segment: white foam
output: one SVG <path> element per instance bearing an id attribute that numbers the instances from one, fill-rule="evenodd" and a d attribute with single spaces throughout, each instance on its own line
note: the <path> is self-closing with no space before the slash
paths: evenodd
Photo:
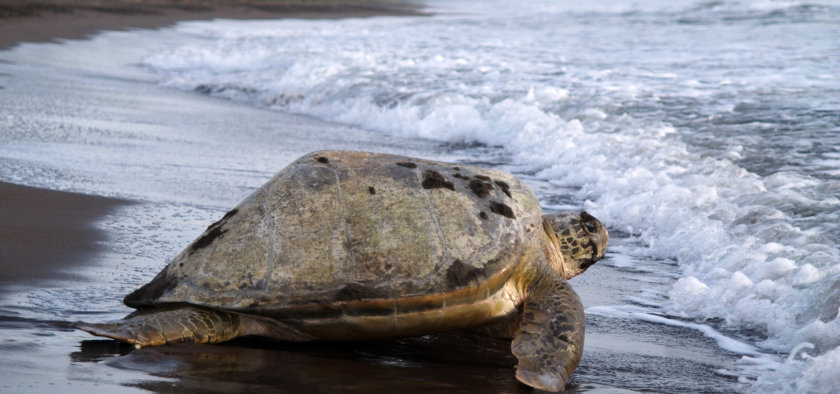
<path id="1" fill-rule="evenodd" d="M 757 393 L 764 392 L 795 392 L 824 394 L 836 393 L 840 383 L 840 376 L 837 372 L 840 365 L 840 348 L 834 348 L 823 354 L 813 356 L 808 353 L 814 346 L 808 343 L 804 343 L 797 346 L 784 364 L 776 369 L 774 373 L 761 376 L 752 387 L 752 391 Z"/>

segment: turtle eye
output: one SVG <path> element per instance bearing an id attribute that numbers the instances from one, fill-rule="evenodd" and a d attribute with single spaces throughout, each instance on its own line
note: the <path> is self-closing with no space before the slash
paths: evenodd
<path id="1" fill-rule="evenodd" d="M 583 225 L 588 232 L 590 233 L 594 233 L 597 231 L 597 227 L 596 226 L 593 222 L 589 221 L 585 221 L 584 223 L 583 221 Z"/>

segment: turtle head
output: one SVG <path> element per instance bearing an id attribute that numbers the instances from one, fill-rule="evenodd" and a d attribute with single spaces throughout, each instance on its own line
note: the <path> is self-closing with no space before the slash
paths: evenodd
<path id="1" fill-rule="evenodd" d="M 554 240 L 556 245 L 563 255 L 564 267 L 564 276 L 568 279 L 581 273 L 604 256 L 605 250 L 609 237 L 606 227 L 596 218 L 584 211 L 562 211 L 544 215 L 544 221 L 547 226 L 546 231 L 550 231 L 554 234 L 549 234 L 549 238 Z"/>

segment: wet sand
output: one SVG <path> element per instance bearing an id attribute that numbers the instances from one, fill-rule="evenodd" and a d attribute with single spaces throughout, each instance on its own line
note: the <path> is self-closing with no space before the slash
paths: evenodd
<path id="1" fill-rule="evenodd" d="M 83 265 L 98 251 L 106 235 L 94 226 L 94 222 L 111 213 L 118 207 L 128 205 L 129 201 L 80 194 L 48 190 L 0 182 L 0 268 L 0 294 L 10 286 L 18 284 L 36 284 L 44 281 L 77 278 L 72 269 Z"/>
<path id="2" fill-rule="evenodd" d="M 113 341 L 98 339 L 68 327 L 71 320 L 119 316 L 129 311 L 118 303 L 123 294 L 87 294 L 97 288 L 92 281 L 75 277 L 72 270 L 109 251 L 100 248 L 109 235 L 93 223 L 132 207 L 124 201 L 0 184 L 1 197 L 0 224 L 6 228 L 18 228 L 6 242 L 19 248 L 30 245 L 16 254 L 41 253 L 55 259 L 32 257 L 43 265 L 4 262 L 15 277 L 0 277 L 9 284 L 28 286 L 32 291 L 0 297 L 0 390 L 4 392 L 251 392 L 256 391 L 365 393 L 375 391 L 436 392 L 532 392 L 514 379 L 515 360 L 509 352 L 509 342 L 459 332 L 391 341 L 355 343 L 294 344 L 241 340 L 219 346 L 185 345 L 136 350 Z M 58 79 L 46 81 L 38 70 L 22 72 L 23 65 L 16 65 L 15 81 L 0 91 L 0 105 L 16 99 L 16 94 L 29 94 L 41 108 L 63 103 L 88 106 L 109 102 L 130 102 L 132 121 L 121 121 L 116 127 L 131 130 L 153 115 L 159 124 L 181 130 L 218 124 L 206 132 L 209 139 L 228 133 L 226 118 L 247 130 L 283 125 L 275 138 L 260 144 L 277 145 L 278 164 L 302 152 L 321 148 L 366 149 L 365 141 L 378 140 L 377 149 L 396 151 L 404 141 L 390 142 L 384 137 L 317 131 L 333 126 L 186 92 L 175 92 L 129 79 L 98 81 L 96 90 L 85 91 L 91 80 Z M 617 393 L 632 390 L 663 392 L 732 392 L 736 382 L 721 380 L 718 371 L 730 365 L 738 356 L 720 352 L 713 341 L 692 330 L 643 322 L 607 318 L 591 314 L 587 316 L 586 351 L 568 391 Z M 601 263 L 571 282 L 587 306 L 622 304 L 621 296 L 628 294 L 627 277 L 644 275 L 644 271 L 620 270 Z M 52 292 L 50 279 L 71 279 L 80 284 L 79 297 L 107 297 L 110 311 L 94 311 L 87 317 L 51 306 L 53 293 L 67 298 L 67 291 Z M 125 115 L 123 106 L 99 106 L 92 115 L 73 108 L 67 110 L 93 124 L 92 119 L 111 120 Z M 63 90 L 45 92 L 42 87 L 58 80 Z M 97 258 L 98 263 L 118 265 L 119 260 Z M 54 243 L 37 244 L 53 231 Z M 185 218 L 165 218 L 181 225 L 190 224 Z M 49 313 L 27 310 L 33 303 Z M 133 207 L 144 207 L 154 203 L 140 200 Z M 36 299 L 17 304 L 20 295 Z M 47 118 L 50 110 L 29 115 Z M 100 24 L 82 34 L 87 34 L 105 26 Z M 170 256 L 178 252 L 177 247 L 163 254 Z M 196 127 L 197 116 L 205 121 Z M 210 220 L 194 226 L 207 226 Z"/>
<path id="3" fill-rule="evenodd" d="M 74 39 L 83 38 L 102 30 L 122 30 L 160 27 L 187 20 L 207 20 L 217 18 L 240 19 L 313 18 L 319 19 L 392 15 L 419 15 L 417 8 L 406 2 L 369 1 L 298 1 L 176 0 L 14 0 L 0 0 L 0 49 L 4 49 L 22 42 L 42 42 L 60 39 Z"/>

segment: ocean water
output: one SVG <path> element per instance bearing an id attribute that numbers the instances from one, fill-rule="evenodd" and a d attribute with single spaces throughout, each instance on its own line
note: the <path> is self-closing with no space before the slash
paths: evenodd
<path id="1" fill-rule="evenodd" d="M 645 266 L 645 274 L 666 284 L 632 296 L 632 306 L 589 308 L 590 315 L 618 316 L 695 329 L 716 340 L 721 348 L 741 356 L 730 372 L 750 391 L 836 392 L 840 385 L 840 123 L 840 3 L 821 1 L 620 1 L 428 2 L 436 16 L 419 18 L 381 18 L 334 21 L 292 21 L 184 23 L 175 29 L 195 41 L 166 48 L 142 61 L 170 87 L 201 92 L 280 111 L 304 114 L 395 136 L 438 141 L 472 161 L 512 170 L 534 184 L 547 210 L 580 205 L 611 226 L 615 241 L 607 264 L 632 269 L 640 261 L 655 261 Z"/>
<path id="2" fill-rule="evenodd" d="M 426 2 L 434 16 L 327 20 L 185 22 L 156 32 L 115 32 L 78 42 L 24 46 L 2 56 L 0 75 L 24 76 L 21 81 L 39 80 L 29 87 L 4 79 L 0 97 L 8 112 L 0 118 L 0 180 L 81 192 L 118 196 L 141 202 L 101 224 L 115 238 L 97 267 L 95 283 L 21 292 L 1 313 L 16 313 L 29 319 L 87 319 L 80 310 L 104 320 L 117 319 L 128 311 L 120 297 L 147 281 L 198 232 L 303 151 L 322 148 L 369 149 L 478 164 L 516 173 L 534 188 L 546 210 L 584 208 L 608 225 L 612 236 L 608 255 L 600 264 L 627 276 L 609 287 L 622 289 L 620 303 L 586 285 L 587 316 L 596 326 L 624 322 L 655 328 L 661 347 L 650 352 L 668 353 L 670 329 L 682 336 L 688 331 L 713 343 L 713 351 L 733 355 L 734 363 L 713 371 L 725 392 L 834 392 L 840 390 L 840 3 L 826 1 L 478 1 Z M 668 391 L 668 385 L 625 384 L 620 378 L 597 376 L 603 365 L 617 361 L 606 357 L 578 370 L 606 381 L 609 386 Z M 190 119 L 181 99 L 199 94 L 213 96 L 201 104 L 206 117 Z M 65 89 L 62 103 L 43 111 L 43 98 Z M 163 104 L 144 97 L 157 95 L 158 84 L 173 90 Z M 280 119 L 248 107 L 300 115 Z M 78 86 L 87 86 L 94 94 L 73 96 Z M 189 123 L 193 128 L 174 130 L 167 125 Z M 8 98 L 2 92 L 32 92 Z M 233 118 L 220 107 L 234 106 Z"/>

